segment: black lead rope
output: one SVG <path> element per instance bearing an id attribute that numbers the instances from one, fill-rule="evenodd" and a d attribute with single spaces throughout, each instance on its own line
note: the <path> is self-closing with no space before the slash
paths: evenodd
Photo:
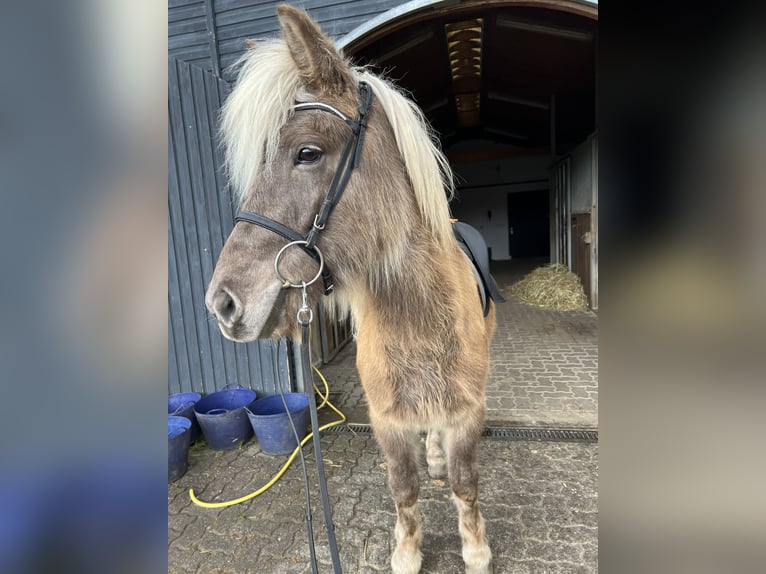
<path id="1" fill-rule="evenodd" d="M 301 351 L 304 383 L 309 401 L 311 426 L 313 434 L 313 442 L 320 493 L 334 574 L 343 574 L 335 535 L 335 527 L 333 521 L 326 480 L 325 471 L 320 442 L 318 417 L 315 394 L 313 388 L 313 379 L 309 348 L 309 322 L 302 323 L 302 332 Z M 316 558 L 312 555 L 312 568 L 316 568 Z M 313 538 L 309 543 L 313 552 Z M 308 493 L 309 484 L 305 485 Z M 310 521 L 310 509 L 308 515 Z"/>
<path id="2" fill-rule="evenodd" d="M 275 378 L 279 383 L 279 391 L 284 409 L 291 429 L 299 449 L 299 456 L 301 464 L 305 490 L 307 529 L 307 533 L 312 574 L 319 574 L 313 532 L 313 523 L 311 499 L 308 476 L 304 454 L 301 444 L 302 438 L 299 434 L 291 413 L 286 401 L 281 379 L 277 372 Z M 274 364 L 278 364 L 275 359 Z"/>
<path id="3" fill-rule="evenodd" d="M 329 296 L 334 287 L 332 274 L 327 266 L 317 245 L 319 234 L 325 227 L 328 219 L 344 193 L 353 171 L 359 164 L 373 98 L 372 89 L 364 82 L 360 82 L 358 88 L 360 98 L 357 119 L 352 121 L 336 108 L 319 102 L 296 104 L 294 110 L 320 110 L 340 117 L 353 130 L 353 136 L 347 142 L 326 195 L 308 233 L 304 235 L 268 217 L 248 211 L 239 211 L 234 219 L 262 227 L 285 238 L 290 242 L 279 251 L 275 260 L 275 270 L 284 287 L 302 288 L 302 305 L 297 314 L 297 319 L 301 326 L 301 358 L 305 391 L 308 398 L 314 449 L 320 493 L 334 574 L 342 574 L 340 560 L 328 492 L 320 441 L 316 398 L 313 388 L 313 377 L 310 353 L 310 341 L 309 326 L 313 318 L 313 313 L 307 302 L 307 287 L 321 276 L 324 284 L 324 294 Z M 292 283 L 281 276 L 278 263 L 282 253 L 292 245 L 297 245 L 319 264 L 319 272 L 310 282 Z M 308 476 L 304 466 L 304 478 L 306 491 L 308 539 L 312 572 L 318 574 L 318 568 L 315 550 Z M 283 397 L 284 404 L 299 446 L 300 441 Z M 303 463 L 303 453 L 301 448 L 301 459 Z"/>

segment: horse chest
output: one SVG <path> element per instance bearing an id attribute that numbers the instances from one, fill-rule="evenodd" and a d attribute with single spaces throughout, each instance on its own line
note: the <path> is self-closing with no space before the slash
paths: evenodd
<path id="1" fill-rule="evenodd" d="M 463 386 L 452 376 L 450 367 L 417 350 L 398 347 L 381 348 L 378 353 L 366 354 L 362 352 L 357 358 L 357 364 L 371 413 L 398 420 L 404 424 L 420 425 L 439 419 L 448 419 L 461 410 L 466 401 Z"/>

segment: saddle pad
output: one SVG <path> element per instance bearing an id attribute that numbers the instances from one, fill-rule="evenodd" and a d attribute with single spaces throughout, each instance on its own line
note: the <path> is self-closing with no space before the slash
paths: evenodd
<path id="1" fill-rule="evenodd" d="M 484 317 L 489 314 L 489 297 L 497 303 L 506 302 L 490 272 L 488 251 L 486 243 L 480 232 L 468 224 L 459 221 L 452 223 L 455 236 L 461 248 L 473 265 L 478 277 L 480 299 L 483 305 Z"/>

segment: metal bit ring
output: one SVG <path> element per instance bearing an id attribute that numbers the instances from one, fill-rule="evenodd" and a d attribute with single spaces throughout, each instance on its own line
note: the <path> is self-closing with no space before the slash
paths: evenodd
<path id="1" fill-rule="evenodd" d="M 303 288 L 312 284 L 318 280 L 322 273 L 324 266 L 324 261 L 322 253 L 316 245 L 312 248 L 319 255 L 319 268 L 315 276 L 309 281 L 298 283 L 293 283 L 283 277 L 279 270 L 279 262 L 281 257 L 288 248 L 294 245 L 308 245 L 307 240 L 296 240 L 287 244 L 280 249 L 275 258 L 274 265 L 275 272 L 281 283 L 293 288 Z"/>

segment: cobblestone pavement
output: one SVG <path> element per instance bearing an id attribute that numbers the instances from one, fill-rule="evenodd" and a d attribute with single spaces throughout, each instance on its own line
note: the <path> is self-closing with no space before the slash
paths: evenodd
<path id="1" fill-rule="evenodd" d="M 218 453 L 205 448 L 192 448 L 188 473 L 168 488 L 169 518 L 169 573 L 309 573 L 302 477 L 297 462 L 268 492 L 246 503 L 216 511 L 195 506 L 187 495 L 190 487 L 201 500 L 228 500 L 248 493 L 265 483 L 287 457 L 273 457 L 263 454 L 253 440 L 240 449 Z M 480 446 L 481 481 L 480 496 L 494 558 L 495 573 L 589 573 L 597 571 L 597 448 L 595 444 L 509 441 L 501 439 L 483 439 Z M 323 437 L 323 451 L 341 559 L 345 573 L 388 572 L 395 520 L 394 506 L 387 489 L 384 459 L 371 434 L 329 433 Z M 451 501 L 449 487 L 442 482 L 429 479 L 422 460 L 420 506 L 423 517 L 423 573 L 448 574 L 463 572 L 456 513 Z M 322 573 L 331 571 L 313 463 L 310 463 L 317 551 Z"/>
<path id="2" fill-rule="evenodd" d="M 287 458 L 264 455 L 254 440 L 233 451 L 217 453 L 201 445 L 192 448 L 188 474 L 168 486 L 169 538 L 169 573 L 245 572 L 282 574 L 310 572 L 306 539 L 303 483 L 298 462 L 265 494 L 245 503 L 221 510 L 199 508 L 189 500 L 189 487 L 204 501 L 230 500 L 252 492 L 267 482 Z M 484 437 L 480 444 L 481 481 L 480 496 L 494 558 L 495 573 L 597 573 L 597 444 L 517 441 Z M 491 426 L 541 426 L 563 428 L 597 428 L 597 318 L 592 312 L 549 312 L 510 301 L 498 306 L 498 328 L 493 342 L 491 372 L 487 390 L 487 423 Z M 344 573 L 390 572 L 388 562 L 393 543 L 394 507 L 387 488 L 384 459 L 371 434 L 327 433 L 322 439 L 329 488 Z M 421 511 L 424 518 L 423 573 L 448 574 L 463 572 L 456 515 L 447 484 L 429 479 L 421 460 Z M 352 342 L 323 371 L 331 385 L 331 399 L 343 409 L 350 422 L 367 423 L 366 404 L 354 365 L 355 347 Z M 305 447 L 311 483 L 317 551 L 324 573 L 331 570 L 310 446 Z M 320 421 L 332 420 L 333 416 L 320 410 Z M 496 276 L 501 287 L 505 276 Z"/>
<path id="3" fill-rule="evenodd" d="M 531 307 L 512 301 L 498 305 L 498 326 L 491 348 L 491 369 L 487 387 L 487 420 L 489 424 L 512 424 L 538 426 L 559 426 L 596 428 L 598 424 L 598 357 L 596 317 L 592 312 L 555 312 Z"/>

